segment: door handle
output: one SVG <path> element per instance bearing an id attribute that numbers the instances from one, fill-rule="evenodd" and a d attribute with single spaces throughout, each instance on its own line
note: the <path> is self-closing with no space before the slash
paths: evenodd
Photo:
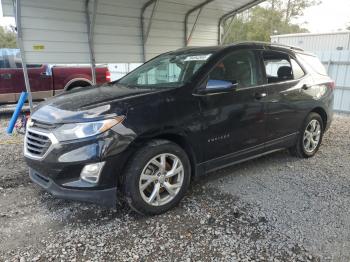
<path id="1" fill-rule="evenodd" d="M 45 78 L 49 76 L 47 73 L 48 72 L 41 72 L 40 75 L 42 78 Z"/>
<path id="2" fill-rule="evenodd" d="M 12 74 L 8 73 L 3 73 L 5 74 L 0 74 L 0 78 L 5 79 L 11 79 L 12 78 Z"/>
<path id="3" fill-rule="evenodd" d="M 309 90 L 307 89 L 311 88 L 311 86 L 306 84 L 305 83 L 302 87 L 303 90 Z"/>
<path id="4" fill-rule="evenodd" d="M 255 92 L 254 97 L 256 100 L 260 100 L 268 95 L 265 93 L 256 93 Z"/>

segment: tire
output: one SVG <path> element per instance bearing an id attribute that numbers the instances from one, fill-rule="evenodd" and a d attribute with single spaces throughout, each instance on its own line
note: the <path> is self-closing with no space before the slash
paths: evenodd
<path id="1" fill-rule="evenodd" d="M 134 211 L 143 215 L 155 215 L 163 213 L 173 208 L 179 203 L 186 193 L 190 184 L 191 172 L 190 163 L 187 155 L 183 149 L 176 144 L 166 140 L 153 140 L 141 148 L 133 155 L 128 163 L 124 173 L 123 191 L 125 200 Z"/>
<path id="2" fill-rule="evenodd" d="M 306 118 L 299 132 L 296 145 L 290 149 L 291 154 L 298 157 L 303 158 L 308 158 L 312 157 L 316 154 L 319 149 L 322 142 L 324 131 L 323 120 L 319 114 L 312 112 Z M 313 123 L 316 123 L 317 129 L 313 130 Z M 312 142 L 309 143 L 308 143 L 312 136 Z M 310 132 L 306 135 L 307 130 Z M 313 142 L 314 142 L 317 142 L 316 146 Z"/>

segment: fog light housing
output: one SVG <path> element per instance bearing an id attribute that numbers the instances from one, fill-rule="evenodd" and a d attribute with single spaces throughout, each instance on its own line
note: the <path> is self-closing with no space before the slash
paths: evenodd
<path id="1" fill-rule="evenodd" d="M 85 181 L 93 184 L 97 184 L 99 181 L 101 172 L 104 166 L 105 162 L 98 162 L 100 163 L 89 164 L 84 166 L 83 170 L 82 170 L 80 175 L 81 179 Z"/>

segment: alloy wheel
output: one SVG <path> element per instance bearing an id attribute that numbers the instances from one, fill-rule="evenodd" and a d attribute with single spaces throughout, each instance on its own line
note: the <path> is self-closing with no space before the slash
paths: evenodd
<path id="1" fill-rule="evenodd" d="M 150 205 L 155 206 L 161 206 L 166 204 L 173 200 L 179 192 L 183 184 L 184 178 L 184 167 L 180 159 L 175 155 L 167 153 L 163 153 L 156 156 L 149 161 L 145 166 L 141 174 L 139 182 L 139 190 L 143 200 Z"/>
<path id="2" fill-rule="evenodd" d="M 307 153 L 311 153 L 316 149 L 319 144 L 321 136 L 321 125 L 319 121 L 315 119 L 314 119 L 310 121 L 305 130 L 303 138 L 303 143 L 304 149 Z"/>

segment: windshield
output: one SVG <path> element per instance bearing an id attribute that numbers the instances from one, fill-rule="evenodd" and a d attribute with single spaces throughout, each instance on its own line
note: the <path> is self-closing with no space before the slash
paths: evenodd
<path id="1" fill-rule="evenodd" d="M 143 88 L 170 88 L 179 87 L 187 83 L 204 63 L 208 60 L 211 55 L 210 53 L 188 53 L 184 54 L 172 53 L 162 55 L 139 67 L 117 82 L 117 83 L 128 86 Z"/>

